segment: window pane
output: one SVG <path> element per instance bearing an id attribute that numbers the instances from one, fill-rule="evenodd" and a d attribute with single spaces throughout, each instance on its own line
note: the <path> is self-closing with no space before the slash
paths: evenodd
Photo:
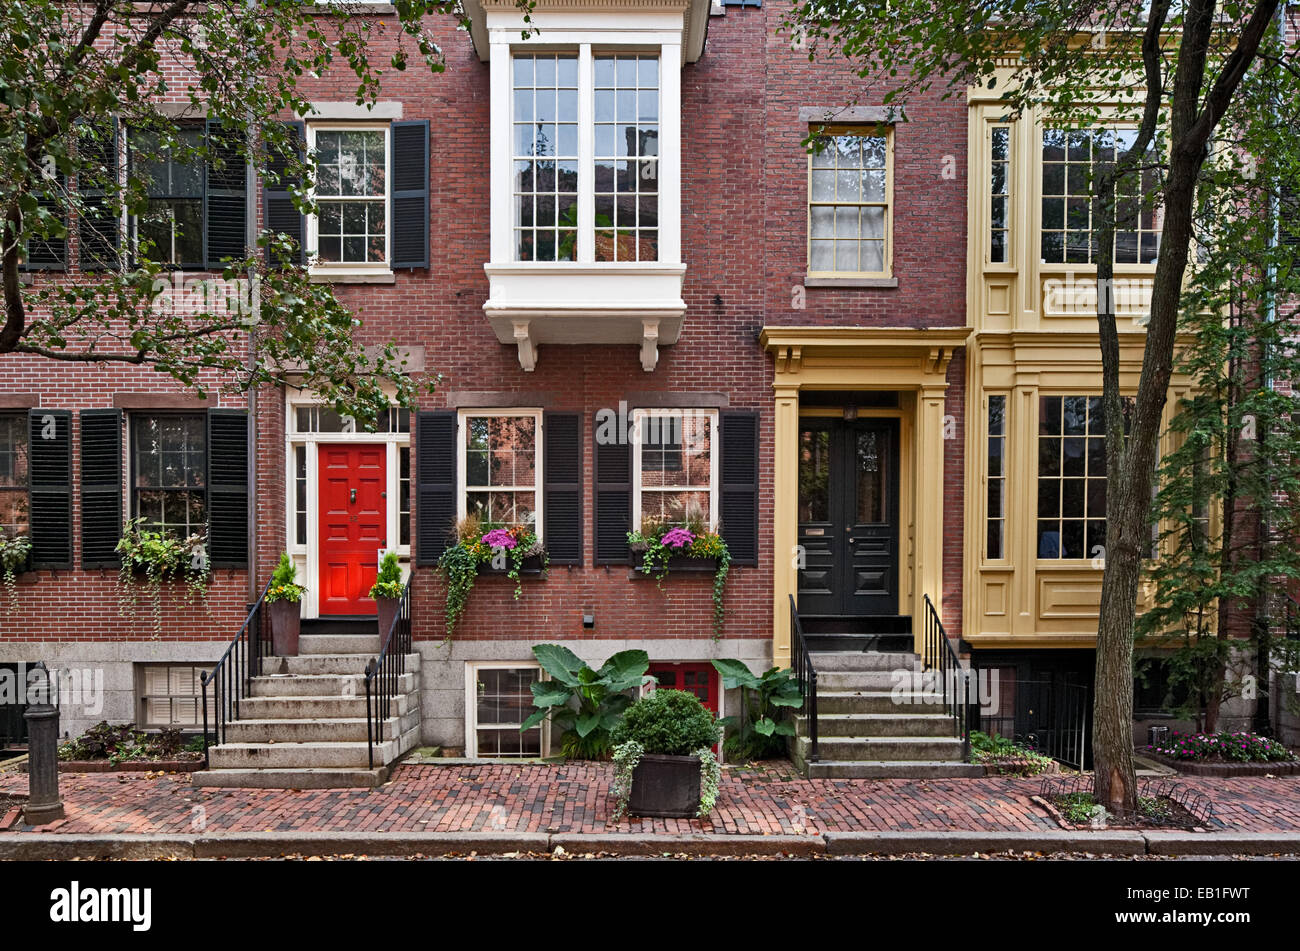
<path id="1" fill-rule="evenodd" d="M 886 216 L 885 197 L 887 189 L 886 170 L 887 142 L 884 136 L 843 135 L 830 137 L 815 143 L 811 156 L 809 236 L 809 270 L 814 272 L 883 273 Z M 832 236 L 839 240 L 820 242 Z"/>
<path id="2" fill-rule="evenodd" d="M 657 169 L 659 97 L 657 58 L 653 56 L 596 56 L 595 71 L 594 185 L 596 208 L 596 259 L 600 261 L 657 260 Z M 637 156 L 642 161 L 628 161 Z"/>

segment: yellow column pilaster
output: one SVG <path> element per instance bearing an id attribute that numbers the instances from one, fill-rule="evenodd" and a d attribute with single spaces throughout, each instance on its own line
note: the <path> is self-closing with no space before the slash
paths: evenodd
<path id="1" fill-rule="evenodd" d="M 796 549 L 798 542 L 798 472 L 799 402 L 797 386 L 776 385 L 775 394 L 773 547 L 774 580 L 773 665 L 780 667 L 789 666 L 791 646 L 789 614 L 789 596 L 797 591 Z"/>
<path id="2" fill-rule="evenodd" d="M 916 438 L 916 585 L 914 593 L 913 624 L 915 649 L 919 652 L 922 648 L 924 628 L 924 597 L 927 593 L 938 610 L 942 610 L 945 421 L 944 400 L 946 385 L 928 385 L 921 388 L 917 403 Z"/>

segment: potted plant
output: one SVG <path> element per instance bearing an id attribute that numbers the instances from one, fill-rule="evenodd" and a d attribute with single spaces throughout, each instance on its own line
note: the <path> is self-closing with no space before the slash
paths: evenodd
<path id="1" fill-rule="evenodd" d="M 562 754 L 569 758 L 586 759 L 603 759 L 609 756 L 612 744 L 612 734 L 632 700 L 628 692 L 655 682 L 648 673 L 649 657 L 646 651 L 636 649 L 623 651 L 611 656 L 599 670 L 593 670 L 566 647 L 552 643 L 533 646 L 532 653 L 552 680 L 535 682 L 531 686 L 536 710 L 521 726 L 521 732 L 533 728 L 548 718 L 564 729 L 560 744 Z"/>
<path id="2" fill-rule="evenodd" d="M 404 587 L 400 565 L 396 553 L 391 551 L 386 553 L 381 561 L 376 580 L 369 592 L 369 596 L 376 601 L 378 628 L 381 644 L 390 629 L 399 609 Z"/>
<path id="3" fill-rule="evenodd" d="M 672 570 L 698 570 L 697 566 L 713 570 L 713 638 L 721 637 L 725 617 L 724 594 L 731 558 L 726 542 L 719 534 L 709 529 L 702 519 L 690 517 L 685 527 L 652 519 L 644 519 L 639 530 L 627 533 L 629 549 L 642 559 L 636 570 L 646 576 L 654 577 L 659 584 Z"/>
<path id="4" fill-rule="evenodd" d="M 616 773 L 614 791 L 617 802 L 615 818 L 626 812 L 639 816 L 689 818 L 707 816 L 717 799 L 721 771 L 711 747 L 719 741 L 720 729 L 714 718 L 694 694 L 670 689 L 658 689 L 630 705 L 613 734 Z"/>
<path id="5" fill-rule="evenodd" d="M 269 610 L 274 654 L 278 656 L 297 656 L 301 621 L 300 603 L 306 588 L 296 583 L 296 569 L 288 553 L 282 553 L 265 598 Z"/>
<path id="6" fill-rule="evenodd" d="M 31 542 L 28 536 L 19 534 L 8 537 L 0 528 L 0 576 L 7 592 L 11 610 L 17 609 L 17 592 L 16 583 L 17 575 L 27 569 L 29 565 L 31 549 Z"/>
<path id="7" fill-rule="evenodd" d="M 438 561 L 438 568 L 447 580 L 446 616 L 446 637 L 449 641 L 463 611 L 480 570 L 503 572 L 515 583 L 514 599 L 518 600 L 522 593 L 521 572 L 546 570 L 548 557 L 536 533 L 527 526 L 496 527 L 485 531 L 481 521 L 476 515 L 468 515 L 457 524 L 457 542 L 445 549 Z"/>

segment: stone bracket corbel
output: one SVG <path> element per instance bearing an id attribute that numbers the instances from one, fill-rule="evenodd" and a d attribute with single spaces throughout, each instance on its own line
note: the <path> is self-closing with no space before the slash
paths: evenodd
<path id="1" fill-rule="evenodd" d="M 535 368 L 537 360 L 539 346 L 533 339 L 531 335 L 531 322 L 527 320 L 512 320 L 513 335 L 518 351 L 518 358 L 522 369 L 526 372 L 532 372 Z"/>
<path id="2" fill-rule="evenodd" d="M 642 323 L 643 327 L 640 358 L 642 367 L 645 372 L 653 372 L 657 365 L 658 358 L 659 318 L 643 318 Z"/>

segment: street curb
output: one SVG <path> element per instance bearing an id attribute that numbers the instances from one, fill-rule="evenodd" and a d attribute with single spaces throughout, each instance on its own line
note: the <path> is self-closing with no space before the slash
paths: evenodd
<path id="1" fill-rule="evenodd" d="M 559 847 L 567 854 L 741 856 L 955 855 L 1070 852 L 1097 855 L 1300 855 L 1300 833 L 1204 833 L 1113 831 L 1084 832 L 954 831 L 831 832 L 807 835 L 609 834 L 575 834 L 464 832 L 390 833 L 350 832 L 268 832 L 221 835 L 98 835 L 26 832 L 0 834 L 0 860 L 153 860 L 173 858 L 276 858 L 288 855 L 364 855 L 373 856 L 547 854 Z"/>
<path id="2" fill-rule="evenodd" d="M 525 852 L 550 852 L 550 836 L 544 833 L 435 832 L 387 833 L 318 832 L 266 832 L 196 837 L 193 842 L 193 857 L 198 858 L 258 858 L 288 855 L 352 855 L 398 856 L 456 854 L 467 855 L 472 852 L 483 855 Z"/>
<path id="3" fill-rule="evenodd" d="M 821 835 L 756 835 L 748 834 L 712 835 L 697 833 L 683 835 L 623 833 L 619 834 L 554 834 L 550 837 L 552 850 L 561 846 L 567 854 L 601 852 L 623 855 L 787 855 L 807 856 L 827 852 L 825 838 Z"/>
<path id="4" fill-rule="evenodd" d="M 888 855 L 912 853 L 923 853 L 939 855 L 966 855 L 1005 852 L 1077 852 L 1118 855 L 1140 855 L 1145 853 L 1146 844 L 1140 832 L 1107 832 L 1085 833 L 1055 832 L 996 832 L 951 830 L 942 831 L 829 832 L 825 834 L 828 855 Z"/>
<path id="5" fill-rule="evenodd" d="M 1300 854 L 1300 833 L 1247 833 L 1224 831 L 1209 833 L 1179 832 L 1144 832 L 1147 853 L 1154 855 L 1235 855 Z"/>

